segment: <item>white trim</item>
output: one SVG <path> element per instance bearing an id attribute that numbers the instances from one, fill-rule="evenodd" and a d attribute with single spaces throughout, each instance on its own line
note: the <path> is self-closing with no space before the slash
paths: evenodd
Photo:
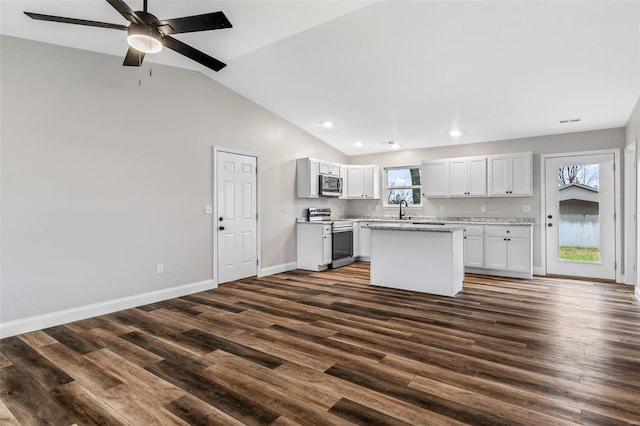
<path id="1" fill-rule="evenodd" d="M 256 177 L 257 217 L 256 240 L 256 250 L 257 260 L 256 273 L 260 275 L 261 255 L 261 219 L 262 215 L 261 210 L 261 159 L 259 153 L 228 148 L 220 146 L 213 146 L 212 181 L 212 204 L 214 207 L 214 213 L 212 216 L 212 257 L 213 279 L 216 284 L 219 284 L 218 273 L 218 254 L 217 245 L 218 241 L 217 224 L 218 211 L 217 198 L 216 171 L 217 157 L 219 152 L 223 152 L 240 155 L 255 157 L 257 170 Z"/>
<path id="2" fill-rule="evenodd" d="M 145 293 L 72 308 L 12 321 L 0 323 L 0 338 L 3 338 L 85 319 L 131 308 L 187 295 L 216 288 L 217 286 L 212 279 Z"/>
<path id="3" fill-rule="evenodd" d="M 544 276 L 546 275 L 546 270 L 543 268 L 534 266 L 533 269 L 533 275 Z"/>
<path id="4" fill-rule="evenodd" d="M 635 295 L 636 299 L 640 302 L 640 286 L 636 286 L 635 291 Z"/>
<path id="5" fill-rule="evenodd" d="M 546 222 L 545 218 L 546 214 L 546 205 L 545 186 L 546 171 L 545 167 L 546 159 L 588 155 L 609 154 L 613 154 L 615 167 L 614 178 L 615 193 L 614 194 L 614 210 L 617 219 L 615 222 L 615 244 L 616 246 L 615 261 L 619 267 L 615 269 L 616 282 L 621 283 L 622 281 L 621 263 L 622 253 L 622 236 L 621 193 L 621 184 L 620 149 L 605 149 L 600 150 L 546 154 L 540 154 L 540 216 L 541 220 L 540 224 L 541 258 L 541 268 L 546 276 L 547 269 L 546 254 Z"/>
<path id="6" fill-rule="evenodd" d="M 387 185 L 388 181 L 387 170 L 410 169 L 415 168 L 420 169 L 421 183 L 419 186 L 420 192 L 422 194 L 423 185 L 422 180 L 422 167 L 419 165 L 410 165 L 406 166 L 391 166 L 382 168 L 382 173 L 384 181 L 382 187 L 382 192 L 385 194 L 381 196 L 383 203 L 382 204 L 383 209 L 398 209 L 400 205 L 392 204 L 388 204 L 387 189 L 388 191 Z M 412 204 L 411 207 L 407 206 L 407 209 L 418 210 L 422 210 L 424 206 L 423 199 L 422 195 L 420 195 L 420 204 Z M 405 187 L 401 187 L 401 189 L 412 189 L 415 187 L 413 185 Z"/>
<path id="7" fill-rule="evenodd" d="M 637 165 L 636 154 L 636 139 L 624 147 L 624 226 L 625 224 L 624 238 L 625 242 L 624 247 L 624 273 L 622 282 L 629 285 L 634 285 L 636 281 L 636 275 L 635 270 L 628 270 L 629 266 L 635 266 L 637 262 L 637 256 L 636 252 L 637 246 L 637 229 L 635 229 L 638 222 L 634 223 L 633 215 L 637 215 L 632 202 L 637 199 L 637 177 L 629 167 L 631 165 L 626 163 L 628 154 L 633 158 L 633 165 Z M 629 236 L 631 228 L 635 230 L 634 234 Z M 636 211 L 637 209 L 637 200 L 636 202 Z"/>
<path id="8" fill-rule="evenodd" d="M 297 262 L 292 262 L 265 268 L 260 269 L 258 273 L 258 277 L 262 277 L 295 270 L 297 267 Z"/>

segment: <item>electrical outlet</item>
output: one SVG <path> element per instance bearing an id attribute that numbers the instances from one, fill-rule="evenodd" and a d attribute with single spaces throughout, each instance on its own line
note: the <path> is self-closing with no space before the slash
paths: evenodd
<path id="1" fill-rule="evenodd" d="M 282 212 L 283 214 L 287 214 L 288 212 L 288 207 L 285 205 L 283 205 L 282 208 Z"/>
<path id="2" fill-rule="evenodd" d="M 164 272 L 164 265 L 160 263 L 158 264 L 157 265 L 156 270 L 157 274 L 163 274 Z"/>
<path id="3" fill-rule="evenodd" d="M 482 205 L 480 209 L 482 213 L 483 212 L 486 212 L 486 206 L 484 205 Z"/>
<path id="4" fill-rule="evenodd" d="M 531 212 L 531 205 L 525 205 L 527 204 L 523 205 L 522 206 L 522 212 L 527 213 Z"/>
<path id="5" fill-rule="evenodd" d="M 442 212 L 444 212 L 445 208 L 445 207 L 444 205 L 440 205 L 439 207 L 439 211 Z"/>
<path id="6" fill-rule="evenodd" d="M 213 211 L 213 206 L 211 205 L 206 205 L 204 209 L 205 216 L 206 215 L 212 215 Z"/>

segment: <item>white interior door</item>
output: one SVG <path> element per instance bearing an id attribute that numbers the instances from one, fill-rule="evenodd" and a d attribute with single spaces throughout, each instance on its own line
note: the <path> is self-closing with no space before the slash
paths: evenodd
<path id="1" fill-rule="evenodd" d="M 608 279 L 616 279 L 615 262 L 615 179 L 613 154 L 594 154 L 574 156 L 546 158 L 545 162 L 546 250 L 547 273 L 552 274 Z"/>
<path id="2" fill-rule="evenodd" d="M 219 151 L 217 155 L 216 173 L 217 189 L 217 218 L 216 216 L 218 282 L 223 283 L 257 275 L 257 179 L 256 172 L 257 161 L 256 157 Z"/>

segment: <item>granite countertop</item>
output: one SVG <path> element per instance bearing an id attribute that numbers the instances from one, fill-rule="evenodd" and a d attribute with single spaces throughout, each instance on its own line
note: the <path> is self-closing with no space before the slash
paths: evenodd
<path id="1" fill-rule="evenodd" d="M 436 224 L 459 225 L 469 224 L 476 225 L 498 225 L 521 226 L 533 226 L 536 220 L 531 218 L 511 217 L 446 217 L 424 216 L 407 216 L 401 220 L 396 216 L 347 216 L 345 217 L 333 218 L 333 220 L 351 220 L 355 222 L 367 221 L 368 222 L 389 222 L 409 224 L 430 225 Z M 331 224 L 331 221 L 315 222 L 310 222 L 305 218 L 298 218 L 297 223 Z"/>
<path id="2" fill-rule="evenodd" d="M 533 226 L 536 220 L 531 218 L 511 217 L 446 217 L 424 216 L 407 216 L 401 220 L 396 216 L 372 216 L 368 217 L 360 216 L 358 217 L 346 217 L 345 219 L 356 221 L 366 221 L 373 222 L 377 221 L 392 222 L 397 222 L 401 223 L 406 222 L 426 224 L 440 223 L 447 224 L 456 224 L 493 225 L 508 225 Z"/>
<path id="3" fill-rule="evenodd" d="M 453 232 L 457 230 L 461 230 L 465 229 L 461 226 L 453 224 L 436 225 L 430 224 L 399 223 L 371 223 L 364 226 L 365 228 L 374 229 L 390 230 L 409 231 L 445 232 Z"/>

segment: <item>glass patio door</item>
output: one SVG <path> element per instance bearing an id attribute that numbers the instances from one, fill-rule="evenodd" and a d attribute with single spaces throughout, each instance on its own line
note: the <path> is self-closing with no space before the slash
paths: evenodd
<path id="1" fill-rule="evenodd" d="M 614 154 L 595 154 L 589 155 L 545 158 L 546 210 L 545 218 L 547 274 L 552 274 L 607 279 L 615 279 L 615 207 Z"/>

